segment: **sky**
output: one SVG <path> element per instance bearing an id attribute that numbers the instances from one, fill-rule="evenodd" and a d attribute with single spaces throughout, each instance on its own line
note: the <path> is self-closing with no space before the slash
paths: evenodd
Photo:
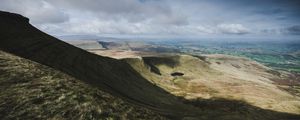
<path id="1" fill-rule="evenodd" d="M 263 36 L 295 36 L 299 39 L 300 31 L 300 0 L 1 0 L 0 6 L 0 10 L 17 13 L 30 18 L 30 23 L 45 32 L 55 36 L 78 35 L 113 36 L 153 36 L 157 37 L 176 36 L 193 36 L 197 37 L 208 36 L 252 36 L 256 37 Z"/>

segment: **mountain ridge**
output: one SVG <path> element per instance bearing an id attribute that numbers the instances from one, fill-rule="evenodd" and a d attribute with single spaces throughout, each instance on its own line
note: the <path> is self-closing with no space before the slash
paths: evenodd
<path id="1" fill-rule="evenodd" d="M 181 108 L 177 110 L 180 105 L 186 106 L 179 102 L 178 102 L 165 92 L 147 81 L 134 70 L 130 66 L 129 64 L 111 58 L 99 56 L 85 51 L 79 48 L 77 48 L 44 33 L 30 25 L 27 20 L 17 15 L 17 17 L 6 17 L 8 13 L 3 16 L 0 16 L 0 26 L 12 29 L 1 30 L 1 40 L 0 44 L 1 50 L 9 52 L 17 55 L 43 64 L 59 70 L 84 81 L 90 84 L 95 85 L 108 92 L 112 92 L 124 98 L 137 104 L 145 103 L 150 108 L 155 108 L 157 106 L 165 105 L 169 106 L 168 110 L 162 110 L 167 107 L 163 107 L 157 111 L 164 111 L 161 113 L 167 113 L 170 111 L 174 111 L 177 113 L 184 113 Z M 106 73 L 111 73 L 114 71 L 121 71 L 123 72 L 114 73 L 114 75 Z M 14 20 L 14 19 L 22 18 L 22 20 L 18 20 L 17 25 Z M 175 107 L 169 103 L 173 102 L 179 106 Z M 144 88 L 139 88 L 138 85 L 143 85 Z M 132 81 L 124 81 L 124 79 L 128 79 Z M 124 85 L 128 85 L 127 88 L 123 87 Z M 99 68 L 93 67 L 91 66 L 99 66 Z M 161 102 L 165 99 L 165 103 Z M 144 95 L 144 98 L 139 97 Z M 75 64 L 82 64 L 79 66 Z M 115 65 L 113 67 L 108 65 Z M 82 67 L 84 66 L 88 68 L 88 69 Z M 147 95 L 143 94 L 147 92 Z M 173 115 L 177 114 L 172 113 Z"/>

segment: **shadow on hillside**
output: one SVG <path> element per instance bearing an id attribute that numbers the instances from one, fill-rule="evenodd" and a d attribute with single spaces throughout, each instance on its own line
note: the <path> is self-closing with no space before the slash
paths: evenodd
<path id="1" fill-rule="evenodd" d="M 143 57 L 144 62 L 147 64 L 151 64 L 155 66 L 158 65 L 167 65 L 167 66 L 172 68 L 176 67 L 179 63 L 179 57 L 181 56 L 167 56 L 163 57 Z"/>
<path id="2" fill-rule="evenodd" d="M 180 99 L 186 104 L 194 106 L 200 109 L 203 113 L 201 117 L 201 118 L 206 119 L 230 119 L 228 120 L 237 119 L 247 119 L 254 120 L 252 119 L 267 120 L 272 120 L 276 119 L 281 120 L 298 120 L 300 117 L 299 115 L 287 113 L 280 112 L 264 109 L 251 105 L 243 101 L 237 100 L 230 100 L 221 98 L 201 99 L 191 100 L 187 100 L 182 98 L 178 98 Z"/>
<path id="3" fill-rule="evenodd" d="M 150 68 L 150 71 L 156 74 L 161 75 L 161 74 L 160 70 L 155 66 L 162 65 L 167 65 L 169 67 L 173 68 L 177 66 L 178 64 L 179 66 L 179 56 L 166 56 L 164 57 L 143 57 L 143 60 L 146 65 Z"/>

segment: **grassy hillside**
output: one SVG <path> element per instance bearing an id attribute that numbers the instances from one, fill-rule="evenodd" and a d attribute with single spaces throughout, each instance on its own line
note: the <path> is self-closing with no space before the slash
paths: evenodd
<path id="1" fill-rule="evenodd" d="M 282 72 L 276 72 L 256 62 L 244 58 L 222 55 L 193 56 L 185 55 L 174 55 L 176 56 L 152 57 L 145 57 L 141 59 L 127 59 L 128 63 L 130 64 L 146 78 L 164 89 L 177 96 L 181 96 L 187 99 L 194 99 L 201 98 L 208 99 L 216 97 L 221 98 L 246 101 L 258 107 L 284 112 L 288 112 L 298 114 L 300 114 L 300 97 L 281 89 L 284 88 L 291 88 L 286 84 L 278 85 L 278 81 L 274 81 L 274 79 L 287 82 L 293 80 L 295 91 L 299 85 L 299 81 L 294 78 L 288 77 L 293 74 Z M 182 73 L 182 76 L 172 76 L 172 73 Z"/>
<path id="2" fill-rule="evenodd" d="M 74 119 L 167 119 L 150 110 L 133 105 L 123 100 L 108 93 L 100 90 L 92 86 L 61 72 L 35 62 L 28 60 L 0 51 L 0 118 L 3 119 Z"/>
<path id="3" fill-rule="evenodd" d="M 209 99 L 200 99 L 189 100 L 182 97 L 175 96 L 153 82 L 148 82 L 152 79 L 147 80 L 145 76 L 141 75 L 137 69 L 135 69 L 124 60 L 118 60 L 100 56 L 90 53 L 61 41 L 36 29 L 28 23 L 28 19 L 16 14 L 0 12 L 0 43 L 1 57 L 1 109 L 1 117 L 10 119 L 21 118 L 47 118 L 76 119 L 109 118 L 128 118 L 137 119 L 141 118 L 150 119 L 163 119 L 163 116 L 172 119 L 247 119 L 251 120 L 256 119 L 298 119 L 299 115 L 264 109 L 251 105 L 243 101 L 219 98 Z M 25 62 L 28 60 L 21 59 L 16 56 L 28 59 L 29 63 Z M 171 67 L 174 63 L 168 64 Z M 7 54 L 8 52 L 15 55 Z M 162 62 L 155 60 L 154 62 Z"/>
<path id="4" fill-rule="evenodd" d="M 153 83 L 163 88 L 174 95 L 183 97 L 188 100 L 221 98 L 231 100 L 236 100 L 243 101 L 255 106 L 276 111 L 300 114 L 300 98 L 293 93 L 299 93 L 299 88 L 296 87 L 300 85 L 296 78 L 289 77 L 293 74 L 274 71 L 256 62 L 244 58 L 222 55 L 193 56 L 187 55 L 174 55 L 172 56 L 150 57 L 144 57 L 141 59 L 124 59 L 146 78 Z M 293 88 L 294 92 L 283 90 L 283 88 Z M 180 73 L 180 76 L 174 76 L 174 73 Z M 284 81 L 288 84 L 278 84 Z M 293 83 L 287 83 L 291 80 Z M 274 81 L 274 79 L 279 80 L 281 81 Z M 287 85 L 289 84 L 294 84 L 292 86 Z"/>

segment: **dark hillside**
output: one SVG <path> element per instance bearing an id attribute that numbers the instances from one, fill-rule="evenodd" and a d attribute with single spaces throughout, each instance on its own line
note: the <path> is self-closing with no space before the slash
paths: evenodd
<path id="1" fill-rule="evenodd" d="M 99 56 L 85 51 L 81 49 L 68 44 L 42 32 L 29 24 L 28 19 L 19 15 L 4 12 L 0 12 L 0 24 L 1 28 L 8 28 L 0 30 L 0 46 L 1 50 L 32 60 L 59 70 L 92 85 L 96 86 L 103 90 L 130 101 L 138 105 L 157 110 L 157 111 L 166 114 L 183 115 L 186 113 L 191 114 L 188 110 L 189 108 L 161 89 L 146 80 L 129 65 L 125 62 L 114 59 Z"/>
<path id="2" fill-rule="evenodd" d="M 123 100 L 109 94 L 81 81 L 59 71 L 26 59 L 18 57 L 2 51 L 0 51 L 0 104 L 0 116 L 1 120 L 12 119 L 68 119 L 72 120 L 77 119 L 167 119 L 162 116 L 148 109 L 133 105 Z"/>

